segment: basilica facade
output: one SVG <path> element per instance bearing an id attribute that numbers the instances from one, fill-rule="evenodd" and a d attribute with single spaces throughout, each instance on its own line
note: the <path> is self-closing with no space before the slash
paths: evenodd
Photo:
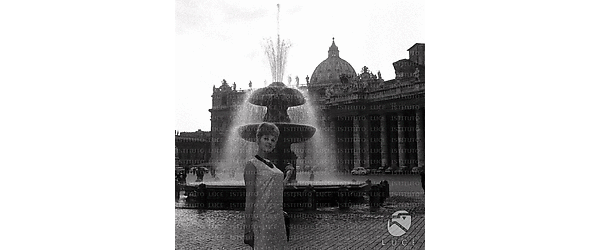
<path id="1" fill-rule="evenodd" d="M 199 130 L 195 132 L 180 132 L 176 131 L 175 136 L 175 148 L 176 166 L 183 167 L 196 165 L 209 162 L 211 157 L 210 153 L 211 145 L 211 136 L 210 132 Z"/>
<path id="2" fill-rule="evenodd" d="M 331 153 L 337 159 L 335 168 L 339 171 L 348 171 L 361 167 L 375 171 L 399 171 L 422 170 L 425 166 L 425 50 L 423 43 L 417 43 L 408 49 L 409 58 L 390 63 L 395 70 L 395 79 L 384 80 L 379 72 L 373 73 L 364 65 L 358 74 L 350 63 L 341 58 L 338 48 L 334 40 L 328 50 L 328 57 L 317 66 L 310 77 L 306 76 L 306 84 L 300 85 L 296 78 L 297 87 L 306 91 L 313 105 L 319 110 L 318 115 L 319 128 L 328 134 L 327 145 L 334 149 Z M 246 90 L 238 90 L 236 84 L 231 85 L 224 80 L 219 88 L 213 87 L 211 115 L 211 161 L 216 161 L 223 152 L 224 143 L 227 137 L 234 113 L 242 104 Z M 299 154 L 300 165 L 306 152 Z"/>

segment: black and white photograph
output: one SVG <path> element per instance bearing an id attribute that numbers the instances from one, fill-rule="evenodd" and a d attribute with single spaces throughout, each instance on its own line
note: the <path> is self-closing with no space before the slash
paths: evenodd
<path id="1" fill-rule="evenodd" d="M 416 1 L 365 4 L 361 2 L 290 2 L 262 1 L 258 2 L 228 1 L 177 0 L 176 25 L 178 59 L 187 62 L 185 89 L 178 93 L 177 126 L 175 133 L 175 249 L 425 249 L 425 43 L 422 30 L 422 4 Z"/>

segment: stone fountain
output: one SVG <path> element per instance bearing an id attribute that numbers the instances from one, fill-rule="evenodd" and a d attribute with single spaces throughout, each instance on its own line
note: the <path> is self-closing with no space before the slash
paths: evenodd
<path id="1" fill-rule="evenodd" d="M 278 128 L 280 132 L 279 138 L 275 148 L 267 157 L 275 163 L 276 167 L 285 173 L 285 167 L 291 165 L 294 169 L 291 176 L 290 181 L 295 182 L 296 178 L 296 162 L 297 156 L 291 149 L 291 144 L 303 142 L 311 138 L 315 133 L 316 129 L 309 125 L 292 123 L 287 112 L 287 108 L 301 105 L 306 102 L 304 96 L 296 89 L 286 87 L 282 82 L 275 82 L 266 87 L 254 91 L 248 100 L 249 103 L 260 106 L 264 106 L 268 109 L 263 119 L 264 122 L 270 122 L 275 124 Z M 256 139 L 255 136 L 259 123 L 246 125 L 239 127 L 239 133 L 242 138 L 253 143 Z"/>
<path id="2" fill-rule="evenodd" d="M 346 207 L 355 202 L 361 202 L 368 184 L 354 182 L 329 180 L 325 181 L 296 181 L 296 155 L 291 148 L 292 144 L 305 142 L 313 137 L 317 129 L 310 125 L 292 123 L 287 112 L 288 108 L 305 104 L 306 100 L 302 93 L 296 89 L 286 87 L 282 82 L 274 82 L 268 86 L 253 91 L 247 101 L 254 105 L 266 107 L 267 111 L 262 120 L 276 125 L 281 131 L 275 148 L 267 157 L 284 173 L 286 166 L 290 165 L 294 168 L 289 184 L 284 187 L 284 209 L 289 210 L 299 209 L 310 210 L 319 207 L 335 206 Z M 188 192 L 188 202 L 194 207 L 212 209 L 226 209 L 243 210 L 245 203 L 245 187 L 244 182 L 230 181 L 216 181 L 218 182 L 190 183 L 180 187 Z M 256 130 L 261 123 L 252 123 L 237 127 L 237 135 L 249 142 L 256 142 Z"/>

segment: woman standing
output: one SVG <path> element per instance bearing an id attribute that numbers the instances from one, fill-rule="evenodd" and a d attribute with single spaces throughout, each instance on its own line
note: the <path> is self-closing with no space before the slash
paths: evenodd
<path id="1" fill-rule="evenodd" d="M 245 164 L 244 178 L 246 189 L 245 220 L 244 243 L 248 244 L 256 249 L 283 249 L 286 238 L 283 203 L 284 174 L 271 162 L 264 157 L 274 149 L 278 139 L 279 131 L 277 127 L 271 123 L 263 123 L 258 126 L 256 137 L 256 141 L 258 144 L 258 153 Z"/>

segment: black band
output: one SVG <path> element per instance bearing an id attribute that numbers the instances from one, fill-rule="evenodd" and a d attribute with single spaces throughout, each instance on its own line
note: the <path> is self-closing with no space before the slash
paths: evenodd
<path id="1" fill-rule="evenodd" d="M 256 158 L 262 162 L 264 163 L 271 168 L 274 168 L 275 167 L 274 164 L 259 156 L 260 155 L 255 155 L 255 159 Z"/>

